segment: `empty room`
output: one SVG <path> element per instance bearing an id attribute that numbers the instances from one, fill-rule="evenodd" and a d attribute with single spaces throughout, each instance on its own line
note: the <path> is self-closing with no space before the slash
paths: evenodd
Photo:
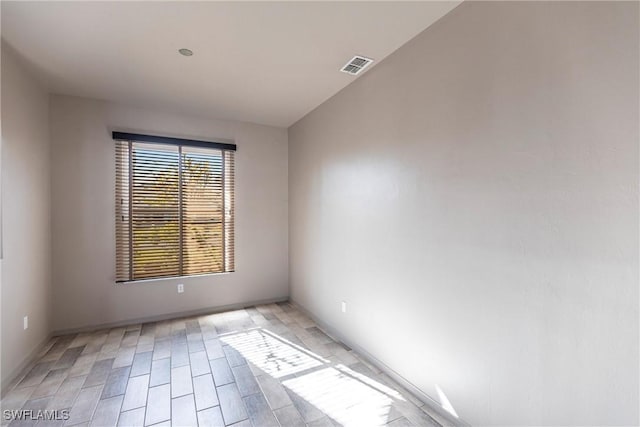
<path id="1" fill-rule="evenodd" d="M 220 426 L 249 427 L 638 426 L 640 421 L 640 1 L 7 1 L 0 1 L 1 26 L 0 265 L 0 363 L 2 426 Z"/>

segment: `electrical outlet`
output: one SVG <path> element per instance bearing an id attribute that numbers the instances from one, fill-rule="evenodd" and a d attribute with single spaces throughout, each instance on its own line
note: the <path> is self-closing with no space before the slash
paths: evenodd
<path id="1" fill-rule="evenodd" d="M 24 316 L 23 321 L 23 329 L 26 330 L 28 329 L 28 316 Z"/>
<path id="2" fill-rule="evenodd" d="M 184 291 L 184 285 L 182 284 L 178 284 L 177 287 L 177 292 L 179 293 L 183 293 Z"/>
<path id="3" fill-rule="evenodd" d="M 341 307 L 342 313 L 346 313 L 347 311 L 347 303 L 344 301 L 342 301 Z"/>

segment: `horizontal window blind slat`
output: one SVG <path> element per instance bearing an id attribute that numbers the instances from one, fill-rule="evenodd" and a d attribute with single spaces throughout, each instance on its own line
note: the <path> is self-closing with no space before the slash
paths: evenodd
<path id="1" fill-rule="evenodd" d="M 119 281 L 234 271 L 234 245 L 235 177 L 234 152 L 226 150 L 122 141 L 116 141 L 116 279 Z"/>

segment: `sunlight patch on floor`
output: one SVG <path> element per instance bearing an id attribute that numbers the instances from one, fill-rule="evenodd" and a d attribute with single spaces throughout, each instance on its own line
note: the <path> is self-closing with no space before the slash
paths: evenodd
<path id="1" fill-rule="evenodd" d="M 385 425 L 388 420 L 388 414 L 393 401 L 389 396 L 373 388 L 350 375 L 333 367 L 328 367 L 299 377 L 283 381 L 283 385 L 291 390 L 336 421 L 344 426 L 378 426 Z"/>
<path id="2" fill-rule="evenodd" d="M 282 385 L 299 396 L 343 426 L 379 426 L 387 423 L 393 401 L 405 401 L 401 394 L 389 387 L 359 372 L 353 370 L 343 364 L 335 364 L 267 330 L 258 328 L 244 332 L 221 335 L 220 340 L 236 349 L 243 357 L 270 376 L 281 379 Z"/>
<path id="3" fill-rule="evenodd" d="M 250 331 L 221 336 L 220 340 L 236 349 L 246 359 L 266 373 L 275 378 L 279 378 L 322 365 L 324 359 L 313 357 L 286 340 L 260 329 L 255 329 Z"/>
<path id="4" fill-rule="evenodd" d="M 358 372 L 354 371 L 342 364 L 334 366 L 339 370 L 357 379 L 363 383 L 374 389 L 391 397 L 396 400 L 405 401 L 404 397 L 400 393 L 393 389 L 379 382 L 374 380 L 367 376 Z"/>

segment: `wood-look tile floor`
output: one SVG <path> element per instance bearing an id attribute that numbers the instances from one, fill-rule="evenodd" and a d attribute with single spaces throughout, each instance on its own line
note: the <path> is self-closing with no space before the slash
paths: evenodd
<path id="1" fill-rule="evenodd" d="M 434 426 L 439 425 L 427 413 L 424 404 L 349 348 L 328 336 L 311 320 L 288 303 L 278 303 L 215 314 L 148 323 L 53 338 L 2 401 L 2 410 L 32 410 L 35 416 L 39 410 L 68 410 L 69 420 L 2 420 L 2 424 L 49 426 L 78 425 L 107 426 L 288 426 Z"/>

